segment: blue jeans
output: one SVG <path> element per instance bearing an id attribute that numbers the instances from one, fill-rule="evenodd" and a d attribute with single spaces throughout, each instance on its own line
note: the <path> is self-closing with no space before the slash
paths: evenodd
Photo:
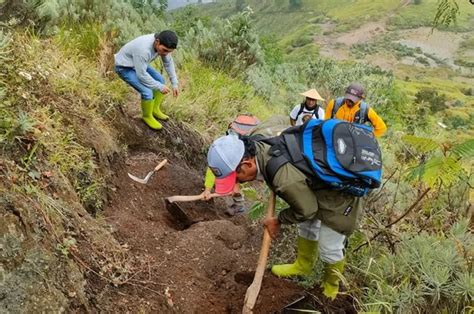
<path id="1" fill-rule="evenodd" d="M 140 93 L 142 100 L 149 100 L 153 99 L 153 90 L 150 88 L 142 84 L 138 77 L 134 68 L 130 67 L 115 66 L 115 71 L 119 76 L 123 80 L 131 86 Z M 148 74 L 150 74 L 152 78 L 161 83 L 164 84 L 165 80 L 163 76 L 153 68 L 149 65 L 146 70 Z"/>

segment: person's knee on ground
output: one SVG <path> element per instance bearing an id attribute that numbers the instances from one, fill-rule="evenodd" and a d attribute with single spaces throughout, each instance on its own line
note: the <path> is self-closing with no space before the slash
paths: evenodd
<path id="1" fill-rule="evenodd" d="M 158 119 L 163 120 L 165 121 L 169 119 L 169 116 L 163 113 L 161 108 L 165 95 L 158 90 L 153 90 L 154 103 L 153 110 L 153 116 Z"/>
<path id="2" fill-rule="evenodd" d="M 311 274 L 317 255 L 318 245 L 318 241 L 309 240 L 299 236 L 297 240 L 297 257 L 294 263 L 290 264 L 286 264 L 276 265 L 272 266 L 271 272 L 279 277 L 307 276 Z"/>

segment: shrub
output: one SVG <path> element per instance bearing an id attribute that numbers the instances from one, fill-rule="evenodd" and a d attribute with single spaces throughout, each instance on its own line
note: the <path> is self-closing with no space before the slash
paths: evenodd
<path id="1" fill-rule="evenodd" d="M 474 120 L 472 115 L 471 114 L 470 119 L 465 119 L 457 115 L 449 118 L 447 118 L 445 120 L 446 124 L 450 126 L 450 127 L 454 129 L 467 128 Z"/>
<path id="2" fill-rule="evenodd" d="M 146 33 L 152 33 L 164 28 L 163 14 L 167 6 L 167 1 L 163 0 L 156 1 L 146 0 L 139 1 L 135 0 L 93 0 L 85 1 L 63 0 L 28 0 L 23 3 L 23 10 L 29 11 L 29 17 L 33 22 L 33 26 L 43 34 L 47 35 L 56 33 L 64 26 L 80 25 L 84 23 L 95 23 L 100 26 L 103 32 L 117 32 L 117 42 L 121 44 L 136 36 Z"/>
<path id="3" fill-rule="evenodd" d="M 313 42 L 313 39 L 311 35 L 303 35 L 305 36 L 300 36 L 296 38 L 292 41 L 291 46 L 295 48 L 300 47 L 302 47 Z"/>
<path id="4" fill-rule="evenodd" d="M 472 87 L 468 87 L 470 88 L 461 88 L 461 91 L 464 95 L 469 96 L 474 96 L 474 88 Z"/>
<path id="5" fill-rule="evenodd" d="M 292 9 L 298 9 L 302 7 L 302 0 L 289 0 L 289 8 Z"/>
<path id="6" fill-rule="evenodd" d="M 245 69 L 254 64 L 263 62 L 263 53 L 258 41 L 258 37 L 255 31 L 252 27 L 250 17 L 252 12 L 249 8 L 225 21 L 216 21 L 212 27 L 207 28 L 200 22 L 188 32 L 185 38 L 184 43 L 185 48 L 196 54 L 198 58 L 215 68 L 221 69 L 235 75 L 242 73 Z"/>
<path id="7" fill-rule="evenodd" d="M 415 102 L 418 104 L 424 104 L 422 103 L 428 104 L 431 111 L 435 113 L 445 109 L 446 107 L 446 99 L 447 101 L 446 95 L 442 94 L 440 96 L 436 90 L 424 88 L 417 92 L 415 96 Z"/>
<path id="8" fill-rule="evenodd" d="M 416 62 L 417 61 L 421 64 L 425 65 L 426 66 L 430 66 L 430 64 L 427 58 L 426 58 L 422 56 L 416 56 L 415 60 L 416 58 Z"/>
<path id="9" fill-rule="evenodd" d="M 279 64 L 283 63 L 283 50 L 279 47 L 277 43 L 277 39 L 275 35 L 264 36 L 260 37 L 260 42 L 259 40 L 260 45 L 263 50 L 265 63 L 273 67 L 277 66 Z"/>
<path id="10" fill-rule="evenodd" d="M 469 233 L 467 220 L 454 225 L 446 236 L 438 236 L 429 234 L 425 232 L 411 237 L 407 235 L 403 236 L 397 248 L 396 253 L 380 252 L 375 259 L 373 255 L 357 269 L 358 273 L 364 277 L 364 285 L 368 288 L 362 298 L 365 310 L 375 310 L 373 305 L 378 305 L 378 311 L 404 313 L 425 312 L 427 306 L 431 312 L 461 313 L 468 308 L 474 294 L 474 278 L 469 269 L 469 254 L 465 255 L 472 247 L 472 238 Z"/>

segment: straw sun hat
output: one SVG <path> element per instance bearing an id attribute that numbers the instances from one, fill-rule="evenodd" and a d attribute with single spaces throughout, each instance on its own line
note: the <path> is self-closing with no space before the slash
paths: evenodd
<path id="1" fill-rule="evenodd" d="M 311 89 L 303 93 L 300 93 L 300 95 L 305 96 L 305 97 L 317 100 L 325 101 L 324 100 L 321 96 L 316 89 Z"/>

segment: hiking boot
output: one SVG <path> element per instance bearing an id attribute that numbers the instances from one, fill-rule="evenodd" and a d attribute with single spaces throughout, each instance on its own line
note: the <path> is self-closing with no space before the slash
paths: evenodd
<path id="1" fill-rule="evenodd" d="M 161 111 L 161 106 L 164 100 L 165 96 L 164 94 L 163 94 L 159 91 L 153 90 L 154 97 L 153 116 L 157 119 L 165 121 L 169 119 L 169 116 L 165 114 Z"/>
<path id="2" fill-rule="evenodd" d="M 313 269 L 314 264 L 317 256 L 318 248 L 318 242 L 306 239 L 300 236 L 299 236 L 297 240 L 297 257 L 294 263 L 288 264 L 272 265 L 271 272 L 275 275 L 279 277 L 287 278 L 299 276 L 307 276 L 311 274 Z"/>
<path id="3" fill-rule="evenodd" d="M 339 291 L 339 284 L 340 278 L 344 269 L 345 263 L 344 259 L 333 264 L 325 263 L 324 266 L 324 272 L 321 285 L 321 288 L 323 288 L 323 294 L 331 300 L 335 299 Z"/>
<path id="4" fill-rule="evenodd" d="M 143 121 L 151 128 L 155 130 L 158 130 L 162 128 L 162 125 L 154 118 L 152 114 L 153 108 L 153 100 L 142 100 L 141 102 L 142 116 Z"/>
<path id="5" fill-rule="evenodd" d="M 226 210 L 226 214 L 228 214 L 230 216 L 235 216 L 237 214 L 245 212 L 245 207 L 243 205 L 233 204 L 228 208 Z"/>

